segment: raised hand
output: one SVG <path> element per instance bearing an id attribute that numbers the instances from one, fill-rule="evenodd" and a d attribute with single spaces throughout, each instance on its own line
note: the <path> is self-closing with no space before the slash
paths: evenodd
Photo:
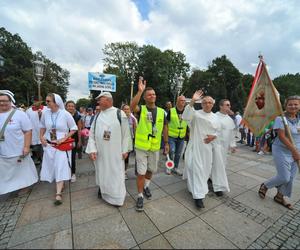
<path id="1" fill-rule="evenodd" d="M 146 80 L 143 80 L 143 77 L 140 76 L 139 78 L 138 87 L 138 91 L 143 92 L 145 90 L 146 86 Z"/>
<path id="2" fill-rule="evenodd" d="M 201 98 L 203 95 L 203 91 L 201 90 L 197 90 L 193 95 L 192 99 L 193 101 L 197 101 L 197 100 L 201 99 Z"/>

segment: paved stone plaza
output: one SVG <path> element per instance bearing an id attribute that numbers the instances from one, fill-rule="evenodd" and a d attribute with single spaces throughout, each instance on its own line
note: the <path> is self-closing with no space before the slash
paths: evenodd
<path id="1" fill-rule="evenodd" d="M 162 249 L 181 248 L 242 248 L 259 249 L 263 248 L 280 249 L 300 248 L 300 178 L 298 174 L 294 187 L 292 201 L 295 209 L 291 211 L 273 201 L 276 190 L 269 190 L 266 200 L 261 200 L 257 193 L 260 184 L 266 179 L 274 175 L 275 169 L 270 155 L 259 156 L 248 147 L 244 145 L 240 145 L 237 153 L 230 156 L 227 171 L 231 192 L 221 198 L 210 192 L 204 202 L 205 208 L 200 210 L 196 209 L 191 194 L 187 191 L 186 182 L 177 176 L 169 176 L 164 173 L 164 163 L 162 158 L 159 171 L 154 177 L 151 186 L 153 196 L 152 200 L 145 202 L 145 211 L 141 213 L 135 212 L 136 187 L 134 171 L 130 169 L 129 178 L 126 182 L 127 194 L 125 205 L 120 208 L 114 207 L 97 198 L 93 166 L 87 158 L 78 161 L 78 175 L 77 182 L 71 184 L 71 188 L 67 187 L 63 196 L 64 204 L 58 207 L 53 206 L 55 188 L 54 184 L 40 183 L 35 185 L 27 194 L 19 195 L 14 193 L 4 196 L 0 196 L 0 248 L 73 248 L 77 249 L 86 248 L 131 248 L 135 249 L 158 248 Z"/>

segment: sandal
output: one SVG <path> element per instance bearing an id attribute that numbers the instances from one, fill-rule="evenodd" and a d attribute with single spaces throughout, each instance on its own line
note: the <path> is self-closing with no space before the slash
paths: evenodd
<path id="1" fill-rule="evenodd" d="M 260 197 L 260 198 L 264 199 L 266 195 L 266 193 L 268 189 L 264 184 L 265 183 L 262 183 L 259 189 L 258 193 Z"/>
<path id="2" fill-rule="evenodd" d="M 56 193 L 56 196 L 54 204 L 56 206 L 58 206 L 62 204 L 62 194 L 60 193 Z"/>
<path id="3" fill-rule="evenodd" d="M 284 197 L 281 195 L 276 194 L 278 195 L 274 196 L 274 201 L 282 205 L 290 210 L 293 210 L 293 208 L 292 204 L 289 203 L 285 201 Z"/>

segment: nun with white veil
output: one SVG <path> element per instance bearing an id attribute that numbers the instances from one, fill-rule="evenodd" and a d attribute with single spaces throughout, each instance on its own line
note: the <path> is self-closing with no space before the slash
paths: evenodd
<path id="1" fill-rule="evenodd" d="M 4 194 L 31 186 L 38 181 L 38 175 L 34 163 L 29 154 L 30 152 L 30 146 L 32 134 L 32 126 L 30 121 L 25 113 L 17 109 L 14 109 L 14 105 L 15 101 L 13 93 L 7 90 L 0 90 L 0 195 Z"/>
<path id="2" fill-rule="evenodd" d="M 41 120 L 40 139 L 43 146 L 44 152 L 40 177 L 41 181 L 46 181 L 51 183 L 55 180 L 56 184 L 56 195 L 54 204 L 58 205 L 62 204 L 62 190 L 64 186 L 64 181 L 67 181 L 71 179 L 71 171 L 70 167 L 71 161 L 71 151 L 62 151 L 53 147 L 53 144 L 60 144 L 72 136 L 77 130 L 77 126 L 71 114 L 64 109 L 64 104 L 60 96 L 53 93 L 49 93 L 46 98 L 46 103 L 48 108 L 42 115 Z"/>

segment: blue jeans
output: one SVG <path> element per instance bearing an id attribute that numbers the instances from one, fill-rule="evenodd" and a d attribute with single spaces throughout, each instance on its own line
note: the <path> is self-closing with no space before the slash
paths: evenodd
<path id="1" fill-rule="evenodd" d="M 174 162 L 174 168 L 177 169 L 179 164 L 180 157 L 184 146 L 184 138 L 180 139 L 181 138 L 177 138 L 169 137 L 170 153 L 170 157 Z"/>

